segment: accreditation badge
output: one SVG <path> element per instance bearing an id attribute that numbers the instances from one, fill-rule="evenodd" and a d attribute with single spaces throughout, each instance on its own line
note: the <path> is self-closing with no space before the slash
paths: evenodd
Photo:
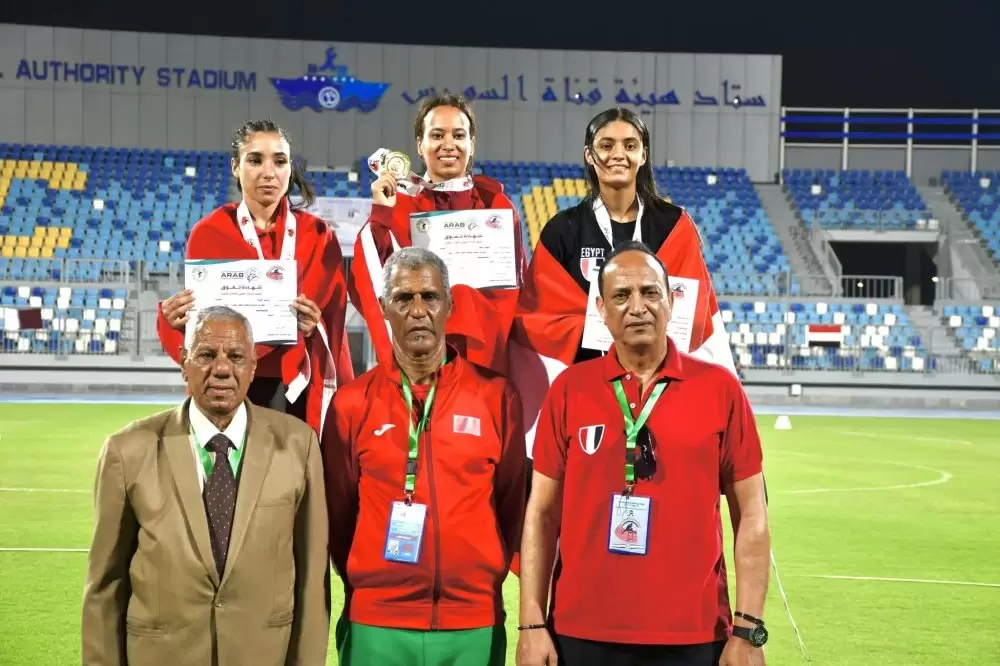
<path id="1" fill-rule="evenodd" d="M 388 561 L 415 564 L 419 561 L 427 509 L 426 505 L 420 504 L 409 504 L 399 501 L 393 503 L 390 516 L 384 553 L 384 559 Z"/>
<path id="2" fill-rule="evenodd" d="M 647 552 L 651 498 L 631 495 L 626 495 L 615 493 L 612 497 L 608 548 L 609 552 L 631 555 L 645 555 Z"/>

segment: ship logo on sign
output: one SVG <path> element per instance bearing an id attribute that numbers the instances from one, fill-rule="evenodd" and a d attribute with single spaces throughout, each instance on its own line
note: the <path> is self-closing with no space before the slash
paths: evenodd
<path id="1" fill-rule="evenodd" d="M 284 280 L 284 269 L 280 266 L 273 266 L 266 272 L 266 277 L 272 280 L 279 281 Z"/>
<path id="2" fill-rule="evenodd" d="M 492 229 L 497 230 L 502 228 L 502 222 L 501 218 L 497 215 L 490 215 L 485 222 L 486 227 Z"/>
<path id="3" fill-rule="evenodd" d="M 368 82 L 360 80 L 350 72 L 346 66 L 336 64 L 336 48 L 331 46 L 327 49 L 325 62 L 321 64 L 310 64 L 305 74 L 297 78 L 271 78 L 270 81 L 278 93 L 283 106 L 292 111 L 298 111 L 304 108 L 309 108 L 318 113 L 329 111 L 344 112 L 355 109 L 365 114 L 375 110 L 390 84 L 381 82 Z"/>

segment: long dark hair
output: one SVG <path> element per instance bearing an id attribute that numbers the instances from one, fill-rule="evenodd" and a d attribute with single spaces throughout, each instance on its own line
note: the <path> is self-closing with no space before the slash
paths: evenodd
<path id="1" fill-rule="evenodd" d="M 291 141 L 287 132 L 272 120 L 251 120 L 246 122 L 235 131 L 231 147 L 231 154 L 233 159 L 239 162 L 241 151 L 252 134 L 261 132 L 266 133 L 276 133 L 291 146 Z M 316 201 L 316 195 L 313 188 L 306 178 L 303 167 L 300 160 L 291 159 L 291 173 L 287 190 L 284 196 L 290 196 L 296 187 L 301 198 L 300 204 L 294 205 L 289 201 L 289 207 L 293 210 L 300 210 L 310 206 Z M 237 177 L 237 187 L 242 194 L 242 187 Z"/>
<path id="2" fill-rule="evenodd" d="M 638 170 L 636 180 L 636 192 L 646 207 L 661 205 L 666 201 L 658 192 L 653 176 L 651 148 L 649 131 L 639 115 L 629 109 L 619 107 L 606 110 L 595 116 L 588 124 L 585 135 L 585 148 L 589 149 L 593 159 L 597 161 L 597 152 L 594 143 L 597 133 L 609 123 L 620 120 L 631 124 L 639 133 L 647 161 Z M 588 191 L 586 201 L 593 203 L 600 195 L 600 183 L 595 166 L 586 164 Z"/>

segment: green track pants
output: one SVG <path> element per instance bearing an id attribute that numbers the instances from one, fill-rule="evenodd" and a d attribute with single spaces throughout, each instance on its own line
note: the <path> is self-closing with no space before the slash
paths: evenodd
<path id="1" fill-rule="evenodd" d="M 446 631 L 425 631 L 383 628 L 353 623 L 340 618 L 336 628 L 336 642 L 340 666 L 504 666 L 506 654 L 506 633 L 503 625 L 479 629 Z"/>

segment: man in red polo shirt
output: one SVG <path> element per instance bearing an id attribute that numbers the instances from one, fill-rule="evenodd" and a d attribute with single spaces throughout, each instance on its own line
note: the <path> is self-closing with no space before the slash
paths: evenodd
<path id="1" fill-rule="evenodd" d="M 555 380 L 543 404 L 534 445 L 534 471 L 521 548 L 519 666 L 635 665 L 756 666 L 765 663 L 761 648 L 767 637 L 762 618 L 769 577 L 770 541 L 762 479 L 762 453 L 754 416 L 739 381 L 730 371 L 680 353 L 665 335 L 673 301 L 663 263 L 641 243 L 629 243 L 614 251 L 600 271 L 598 308 L 614 341 L 608 355 L 572 366 Z M 732 620 L 723 547 L 719 492 L 726 493 L 735 535 L 736 619 Z M 557 553 L 550 615 L 545 614 L 553 566 Z"/>

